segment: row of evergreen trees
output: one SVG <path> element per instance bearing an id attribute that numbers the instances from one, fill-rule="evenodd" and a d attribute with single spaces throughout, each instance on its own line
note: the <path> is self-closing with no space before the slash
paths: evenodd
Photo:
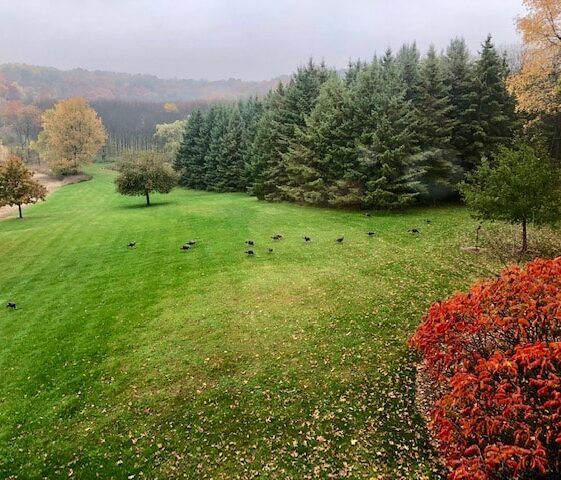
<path id="1" fill-rule="evenodd" d="M 218 191 L 247 191 L 261 199 L 294 201 L 307 204 L 367 208 L 393 208 L 409 204 L 417 200 L 437 200 L 454 194 L 456 185 L 466 172 L 474 169 L 483 157 L 492 155 L 500 145 L 508 143 L 518 127 L 514 101 L 506 89 L 507 66 L 504 57 L 498 53 L 489 37 L 484 43 L 478 58 L 472 58 L 463 39 L 453 40 L 443 56 L 431 48 L 423 59 L 415 44 L 403 46 L 395 56 L 391 51 L 369 63 L 359 61 L 350 64 L 344 75 L 311 61 L 295 73 L 287 85 L 280 84 L 262 100 L 253 98 L 236 104 L 215 105 L 205 112 L 195 111 L 189 119 L 181 146 L 174 166 L 181 174 L 181 184 L 191 188 Z"/>

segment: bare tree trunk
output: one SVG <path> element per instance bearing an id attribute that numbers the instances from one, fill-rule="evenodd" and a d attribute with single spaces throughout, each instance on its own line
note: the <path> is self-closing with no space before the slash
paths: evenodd
<path id="1" fill-rule="evenodd" d="M 528 247 L 527 228 L 527 223 L 526 219 L 523 219 L 522 224 L 522 248 L 521 252 L 523 253 L 527 252 Z"/>
<path id="2" fill-rule="evenodd" d="M 21 204 L 18 204 L 19 216 L 20 220 L 21 219 L 23 218 Z"/>
<path id="3" fill-rule="evenodd" d="M 145 192 L 146 198 L 146 205 L 148 206 L 152 205 L 150 203 L 150 199 L 149 192 L 147 191 Z"/>

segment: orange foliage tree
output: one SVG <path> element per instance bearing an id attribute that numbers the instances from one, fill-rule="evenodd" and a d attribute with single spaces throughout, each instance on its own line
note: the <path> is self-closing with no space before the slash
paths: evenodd
<path id="1" fill-rule="evenodd" d="M 554 113 L 561 110 L 561 100 L 559 79 L 561 74 L 561 0 L 522 0 L 528 10 L 528 14 L 518 19 L 518 29 L 522 33 L 524 45 L 522 56 L 522 67 L 509 78 L 509 87 L 517 98 L 519 109 L 527 114 L 533 119 L 538 119 L 541 115 Z"/>
<path id="2" fill-rule="evenodd" d="M 410 343 L 422 354 L 427 372 L 435 382 L 441 385 L 440 394 L 435 402 L 430 425 L 450 469 L 449 480 L 542 479 L 561 479 L 561 257 L 554 260 L 537 259 L 524 268 L 512 267 L 502 272 L 497 280 L 478 283 L 466 294 L 457 294 L 448 300 L 433 304 Z"/>
<path id="3" fill-rule="evenodd" d="M 19 210 L 19 217 L 22 218 L 22 205 L 36 202 L 45 198 L 47 192 L 46 188 L 33 178 L 33 172 L 29 170 L 23 162 L 18 156 L 11 154 L 6 160 L 0 163 L 0 207 L 7 205 L 12 206 L 17 205 Z"/>
<path id="4" fill-rule="evenodd" d="M 107 135 L 101 119 L 84 98 L 74 97 L 57 103 L 54 107 L 44 112 L 42 116 L 42 125 L 43 129 L 34 145 L 42 157 L 46 160 L 48 165 L 55 173 L 64 174 L 76 173 L 81 165 L 91 162 L 105 143 Z"/>

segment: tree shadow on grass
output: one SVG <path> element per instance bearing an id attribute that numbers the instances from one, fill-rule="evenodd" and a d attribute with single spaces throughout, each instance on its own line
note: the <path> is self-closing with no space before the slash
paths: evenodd
<path id="1" fill-rule="evenodd" d="M 132 209 L 143 209 L 150 210 L 159 207 L 176 204 L 176 202 L 170 201 L 163 201 L 159 202 L 154 202 L 149 206 L 146 205 L 146 203 L 138 203 L 122 205 L 119 206 L 118 209 L 123 209 L 127 210 Z"/>

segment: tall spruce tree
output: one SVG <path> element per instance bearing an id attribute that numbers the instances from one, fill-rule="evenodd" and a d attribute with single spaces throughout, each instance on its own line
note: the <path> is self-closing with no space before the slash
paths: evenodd
<path id="1" fill-rule="evenodd" d="M 208 130 L 208 145 L 207 152 L 204 158 L 205 172 L 204 170 L 205 180 L 205 189 L 212 191 L 218 191 L 218 185 L 220 180 L 219 165 L 221 161 L 222 155 L 224 138 L 226 134 L 229 118 L 228 106 L 224 105 L 219 105 L 211 109 L 210 114 L 212 113 L 210 128 Z"/>
<path id="2" fill-rule="evenodd" d="M 241 146 L 244 169 L 244 185 L 248 188 L 253 184 L 254 178 L 254 173 L 253 168 L 256 162 L 255 140 L 257 132 L 257 127 L 263 114 L 264 107 L 262 101 L 256 97 L 252 97 L 244 102 L 240 102 L 239 107 L 243 126 Z"/>
<path id="3" fill-rule="evenodd" d="M 448 87 L 451 106 L 451 117 L 453 121 L 452 136 L 452 144 L 459 154 L 462 169 L 466 171 L 472 169 L 477 162 L 478 155 L 474 146 L 474 136 L 478 128 L 477 115 L 479 102 L 474 80 L 475 74 L 474 64 L 471 60 L 471 56 L 464 39 L 456 38 L 451 41 L 443 58 L 446 81 Z"/>
<path id="4" fill-rule="evenodd" d="M 508 91 L 506 83 L 508 72 L 505 59 L 498 54 L 489 35 L 483 44 L 480 56 L 475 66 L 474 88 L 478 98 L 476 130 L 474 136 L 473 150 L 471 155 L 472 167 L 478 165 L 481 158 L 493 156 L 497 151 L 499 146 L 510 144 L 519 125 L 515 110 L 515 99 Z"/>
<path id="5" fill-rule="evenodd" d="M 287 152 L 289 139 L 293 132 L 293 127 L 289 119 L 289 114 L 286 103 L 286 95 L 284 86 L 281 82 L 275 91 L 270 92 L 265 100 L 264 112 L 257 125 L 253 147 L 254 158 L 251 168 L 252 183 L 248 191 L 260 199 L 273 200 L 280 198 L 281 194 L 279 187 L 287 184 L 288 178 L 284 162 L 283 155 Z"/>
<path id="6" fill-rule="evenodd" d="M 307 118 L 305 127 L 296 127 L 295 137 L 285 157 L 289 179 L 288 184 L 283 190 L 288 199 L 302 203 L 308 203 L 318 205 L 360 205 L 360 199 L 351 179 L 346 176 L 347 172 L 352 170 L 350 163 L 356 162 L 356 157 L 350 112 L 350 97 L 345 82 L 335 72 L 322 86 L 315 107 Z"/>
<path id="7" fill-rule="evenodd" d="M 431 46 L 421 64 L 418 87 L 418 103 L 419 121 L 417 131 L 420 151 L 417 157 L 424 170 L 422 181 L 427 188 L 427 195 L 432 199 L 441 198 L 451 194 L 454 189 L 454 184 L 460 180 L 458 155 L 451 142 L 454 123 L 451 113 L 453 109 L 449 96 L 449 88 L 446 84 L 441 60 L 437 55 L 436 50 Z"/>
<path id="8" fill-rule="evenodd" d="M 419 91 L 421 79 L 420 76 L 420 53 L 415 42 L 411 44 L 404 44 L 399 51 L 396 57 L 396 60 L 400 76 L 405 85 L 406 91 L 405 98 L 416 106 L 419 99 Z"/>
<path id="9" fill-rule="evenodd" d="M 353 104 L 356 108 L 355 126 L 362 128 L 359 145 L 359 169 L 362 179 L 362 202 L 365 207 L 383 209 L 401 207 L 412 203 L 424 189 L 419 180 L 422 173 L 416 162 L 415 155 L 418 151 L 415 135 L 417 124 L 417 115 L 410 102 L 405 99 L 406 87 L 401 79 L 392 53 L 388 50 L 381 61 L 374 61 L 371 66 L 360 75 L 353 96 Z"/>
<path id="10" fill-rule="evenodd" d="M 203 142 L 204 125 L 205 121 L 203 113 L 199 110 L 195 110 L 188 119 L 181 144 L 174 162 L 174 169 L 180 173 L 180 185 L 190 188 L 201 189 L 205 188 L 204 179 L 204 159 L 206 151 Z"/>
<path id="11" fill-rule="evenodd" d="M 225 192 L 244 191 L 246 187 L 245 180 L 245 167 L 243 155 L 243 121 L 238 107 L 234 106 L 229 108 L 225 116 L 225 131 L 221 137 L 216 168 L 216 177 L 214 189 L 221 192 Z"/>

